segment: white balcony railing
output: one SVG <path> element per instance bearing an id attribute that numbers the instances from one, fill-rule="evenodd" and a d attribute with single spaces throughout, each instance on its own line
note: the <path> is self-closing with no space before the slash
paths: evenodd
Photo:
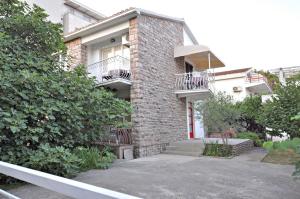
<path id="1" fill-rule="evenodd" d="M 206 71 L 202 71 L 204 72 L 194 72 L 190 73 L 176 74 L 175 86 L 175 90 L 194 90 L 203 89 L 207 90 L 210 89 L 210 85 L 209 85 L 214 79 L 212 74 Z"/>
<path id="2" fill-rule="evenodd" d="M 126 194 L 99 187 L 88 184 L 65 178 L 53 175 L 35 170 L 15 165 L 0 161 L 0 174 L 2 174 L 13 177 L 20 180 L 51 190 L 69 197 L 81 199 L 83 198 L 88 199 L 141 199 L 141 198 Z M 1 195 L 7 198 L 20 199 L 20 198 L 13 195 L 0 189 L 0 198 L 2 198 Z"/>
<path id="3" fill-rule="evenodd" d="M 119 56 L 114 56 L 116 57 L 109 58 L 93 64 L 87 66 L 87 72 L 92 76 L 96 77 L 96 79 L 98 83 L 102 83 L 118 79 L 130 80 L 131 73 L 130 72 L 130 60 L 126 58 Z"/>

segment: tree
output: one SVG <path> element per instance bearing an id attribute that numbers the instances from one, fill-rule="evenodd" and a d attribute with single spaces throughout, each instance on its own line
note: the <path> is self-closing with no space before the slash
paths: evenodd
<path id="1" fill-rule="evenodd" d="M 259 71 L 255 71 L 258 73 L 264 76 L 265 77 L 266 77 L 268 83 L 272 89 L 276 89 L 277 86 L 280 86 L 280 82 L 278 76 L 269 72 L 270 71 L 265 71 L 261 70 Z"/>
<path id="2" fill-rule="evenodd" d="M 208 129 L 208 132 L 214 132 L 221 133 L 226 131 L 232 128 L 237 130 L 241 128 L 239 121 L 241 114 L 234 104 L 231 96 L 225 94 L 220 92 L 207 100 L 200 103 L 196 104 L 196 110 L 200 112 L 203 117 L 203 121 L 205 125 Z"/>
<path id="3" fill-rule="evenodd" d="M 236 105 L 239 110 L 241 113 L 240 121 L 242 126 L 248 131 L 256 133 L 262 137 L 265 137 L 264 133 L 265 129 L 265 126 L 264 126 L 258 122 L 258 119 L 261 114 L 263 106 L 262 103 L 261 96 L 250 96 L 246 98 L 241 102 L 238 102 Z"/>
<path id="4" fill-rule="evenodd" d="M 292 117 L 296 115 L 300 110 L 300 82 L 299 84 L 300 79 L 293 78 L 286 81 L 288 82 L 284 85 L 278 86 L 275 90 L 274 95 L 271 100 L 264 104 L 262 111 L 259 118 L 259 122 L 268 128 L 268 134 L 275 136 L 280 136 L 284 133 L 286 133 L 292 138 L 296 137 L 300 137 L 300 133 L 299 129 L 300 127 L 298 121 L 292 119 Z"/>
<path id="5" fill-rule="evenodd" d="M 57 54 L 66 55 L 66 50 L 62 36 L 62 30 L 61 25 L 47 21 L 47 16 L 41 8 L 35 6 L 31 8 L 25 2 L 14 0 L 1 0 L 0 5 L 0 148 L 0 160 L 17 164 L 31 166 L 28 162 L 30 156 L 46 145 L 53 148 L 60 147 L 71 149 L 79 145 L 87 145 L 102 136 L 108 125 L 118 126 L 122 124 L 123 118 L 129 115 L 131 110 L 130 104 L 123 100 L 115 98 L 113 94 L 97 87 L 94 80 L 88 77 L 83 66 L 69 72 L 63 68 L 64 62 L 58 60 Z"/>

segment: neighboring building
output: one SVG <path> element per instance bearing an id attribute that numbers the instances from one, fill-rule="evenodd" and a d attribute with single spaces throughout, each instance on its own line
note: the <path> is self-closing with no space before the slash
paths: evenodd
<path id="1" fill-rule="evenodd" d="M 260 94 L 261 95 L 268 95 L 272 93 L 272 90 L 266 78 L 260 74 L 256 73 L 253 68 L 245 68 L 226 70 L 224 67 L 224 71 L 214 73 L 215 78 L 214 89 L 215 93 L 224 92 L 229 95 L 233 96 L 233 101 L 242 101 L 248 96 Z"/>
<path id="2" fill-rule="evenodd" d="M 135 157 L 141 157 L 160 153 L 171 142 L 186 139 L 204 137 L 203 123 L 195 115 L 199 114 L 194 111 L 194 103 L 207 97 L 212 94 L 210 83 L 212 77 L 207 68 L 223 67 L 224 65 L 207 47 L 198 45 L 197 41 L 183 19 L 175 18 L 136 8 L 130 8 L 72 33 L 65 35 L 65 40 L 71 59 L 71 69 L 80 64 L 85 64 L 90 75 L 96 77 L 98 85 L 111 90 L 119 97 L 131 102 L 133 109 L 131 117 Z"/>
<path id="3" fill-rule="evenodd" d="M 24 0 L 31 5 L 35 4 L 43 8 L 47 12 L 49 16 L 49 20 L 55 23 L 59 23 L 63 24 L 64 34 L 68 34 L 69 33 L 96 22 L 105 18 L 105 16 L 98 12 L 74 0 Z"/>
<path id="4" fill-rule="evenodd" d="M 300 66 L 295 66 L 291 67 L 287 67 L 272 69 L 268 71 L 271 73 L 277 75 L 281 84 L 285 85 L 286 83 L 286 79 L 290 78 L 291 77 L 300 73 Z"/>

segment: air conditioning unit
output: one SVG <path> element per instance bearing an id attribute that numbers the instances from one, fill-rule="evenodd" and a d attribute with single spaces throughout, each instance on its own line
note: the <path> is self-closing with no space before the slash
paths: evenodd
<path id="1" fill-rule="evenodd" d="M 130 45 L 129 42 L 129 34 L 124 34 L 126 35 L 122 35 L 122 45 L 130 46 L 128 45 Z"/>
<path id="2" fill-rule="evenodd" d="M 238 86 L 234 86 L 236 87 L 233 87 L 233 92 L 241 92 L 242 91 L 242 87 Z"/>

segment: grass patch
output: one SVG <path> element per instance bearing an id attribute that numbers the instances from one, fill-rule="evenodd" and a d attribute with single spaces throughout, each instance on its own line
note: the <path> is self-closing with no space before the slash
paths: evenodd
<path id="1" fill-rule="evenodd" d="M 286 149 L 288 150 L 273 150 L 268 153 L 263 159 L 262 162 L 272 163 L 277 164 L 289 165 L 293 165 L 300 161 L 300 154 L 296 153 L 295 151 L 291 149 Z"/>
<path id="2" fill-rule="evenodd" d="M 232 155 L 232 149 L 229 145 L 225 144 L 211 143 L 207 144 L 205 144 L 205 148 L 203 154 L 203 155 L 207 156 L 222 157 L 228 157 Z"/>
<path id="3" fill-rule="evenodd" d="M 264 143 L 263 146 L 268 152 L 268 153 L 262 161 L 265 162 L 279 164 L 295 164 L 300 161 L 300 138 L 295 138 L 292 140 L 288 140 L 277 142 L 273 142 L 269 141 Z"/>

